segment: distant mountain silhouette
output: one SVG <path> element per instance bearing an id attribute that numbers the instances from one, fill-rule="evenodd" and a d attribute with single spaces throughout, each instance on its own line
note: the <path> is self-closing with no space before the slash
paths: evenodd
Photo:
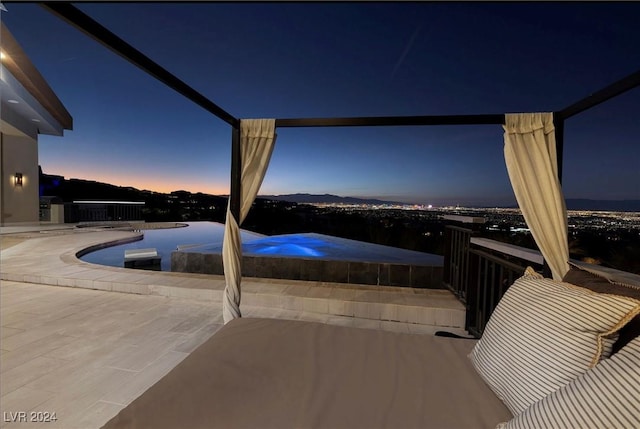
<path id="1" fill-rule="evenodd" d="M 259 198 L 299 203 L 333 203 L 356 204 L 371 204 L 375 205 L 390 204 L 395 205 L 410 204 L 396 201 L 389 201 L 374 199 L 365 199 L 353 197 L 343 197 L 331 194 L 319 194 L 297 193 L 298 194 L 275 195 L 260 195 Z M 566 199 L 567 210 L 613 211 L 640 212 L 640 200 L 603 200 L 581 199 Z M 494 205 L 489 207 L 495 207 Z"/>
<path id="2" fill-rule="evenodd" d="M 581 199 L 566 199 L 567 210 L 583 210 L 606 211 L 640 212 L 640 200 L 603 200 Z"/>
<path id="3" fill-rule="evenodd" d="M 332 203 L 355 204 L 362 204 L 381 205 L 385 204 L 398 205 L 408 204 L 407 203 L 392 201 L 387 201 L 375 199 L 365 199 L 353 197 L 345 197 L 329 194 L 319 194 L 297 193 L 298 194 L 274 195 L 260 195 L 258 198 L 281 201 L 312 204 L 317 203 Z"/>
<path id="4" fill-rule="evenodd" d="M 175 191 L 168 194 L 146 190 L 141 190 L 131 187 L 123 187 L 95 181 L 79 179 L 66 179 L 62 176 L 45 174 L 40 171 L 40 196 L 55 196 L 67 202 L 86 199 L 95 200 L 110 200 L 143 201 L 149 204 L 154 200 L 163 199 L 170 195 L 187 200 L 189 196 L 194 195 L 207 200 L 216 205 L 226 205 L 227 196 L 219 196 L 200 193 L 193 194 L 185 190 Z M 257 198 L 296 203 L 332 203 L 381 205 L 386 204 L 397 205 L 408 204 L 402 202 L 339 196 L 330 194 L 318 194 L 298 193 L 283 195 L 261 195 Z M 616 211 L 635 212 L 640 212 L 640 200 L 603 200 L 581 199 L 566 199 L 566 205 L 569 210 Z"/>
<path id="5" fill-rule="evenodd" d="M 159 199 L 164 200 L 170 196 L 185 200 L 189 199 L 192 195 L 201 198 L 206 198 L 213 201 L 217 204 L 226 205 L 227 197 L 200 193 L 192 193 L 188 191 L 180 190 L 174 191 L 170 193 L 164 193 L 146 190 L 142 190 L 129 186 L 124 187 L 96 181 L 72 178 L 67 180 L 63 176 L 51 175 L 40 172 L 40 196 L 55 196 L 66 202 L 71 202 L 75 200 L 92 200 L 143 201 L 149 204 L 151 201 Z"/>

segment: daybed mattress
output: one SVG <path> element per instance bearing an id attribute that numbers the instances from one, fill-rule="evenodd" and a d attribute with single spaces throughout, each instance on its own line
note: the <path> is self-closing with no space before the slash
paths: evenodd
<path id="1" fill-rule="evenodd" d="M 476 340 L 458 339 L 353 328 L 298 321 L 241 318 L 227 324 L 158 382 L 106 424 L 104 428 L 346 428 L 493 428 L 498 423 L 512 418 L 511 413 L 478 376 L 467 357 Z"/>

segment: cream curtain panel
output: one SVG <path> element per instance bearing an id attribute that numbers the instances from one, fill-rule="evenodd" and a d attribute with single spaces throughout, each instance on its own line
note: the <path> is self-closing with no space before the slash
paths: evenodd
<path id="1" fill-rule="evenodd" d="M 524 113 L 522 114 L 507 114 L 505 118 L 504 133 L 505 146 L 504 151 L 506 164 L 511 183 L 519 206 L 535 240 L 543 256 L 550 267 L 554 280 L 561 280 L 569 269 L 568 234 L 566 205 L 557 173 L 557 162 L 555 132 L 552 113 Z"/>
<path id="2" fill-rule="evenodd" d="M 240 219 L 236 220 L 231 213 L 229 204 L 227 209 L 222 253 L 225 279 L 226 284 L 223 296 L 223 319 L 225 324 L 233 319 L 241 317 L 240 307 L 241 291 L 241 275 L 242 245 L 239 226 L 245 219 L 259 190 L 267 170 L 276 139 L 275 128 L 275 119 L 246 119 L 240 121 L 241 180 L 241 200 Z"/>

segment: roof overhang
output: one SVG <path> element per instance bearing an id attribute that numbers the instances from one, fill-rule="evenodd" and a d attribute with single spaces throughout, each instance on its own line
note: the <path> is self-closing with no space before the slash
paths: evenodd
<path id="1" fill-rule="evenodd" d="M 16 130 L 35 138 L 38 134 L 63 135 L 63 129 L 71 130 L 73 125 L 72 117 L 17 42 L 4 24 L 0 22 L 1 59 L 0 72 L 0 112 L 3 131 L 10 133 Z"/>

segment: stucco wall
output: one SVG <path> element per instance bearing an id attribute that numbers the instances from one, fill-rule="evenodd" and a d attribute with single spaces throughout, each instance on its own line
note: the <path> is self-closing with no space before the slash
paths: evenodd
<path id="1" fill-rule="evenodd" d="M 39 223 L 39 187 L 38 164 L 38 150 L 37 141 L 28 137 L 0 133 L 1 166 L 0 211 L 0 224 L 5 225 L 35 223 Z M 23 173 L 23 183 L 22 187 L 14 185 L 14 173 Z"/>
<path id="2" fill-rule="evenodd" d="M 50 221 L 51 223 L 60 224 L 64 223 L 64 204 L 52 204 L 51 207 L 51 212 Z"/>

